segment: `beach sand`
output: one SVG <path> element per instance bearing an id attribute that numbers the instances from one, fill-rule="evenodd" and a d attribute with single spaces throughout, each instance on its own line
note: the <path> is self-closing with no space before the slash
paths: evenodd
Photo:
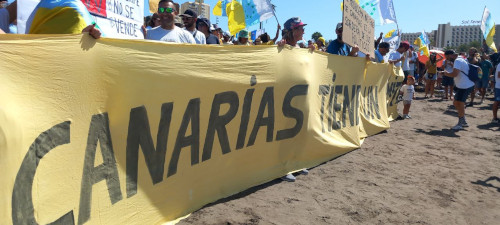
<path id="1" fill-rule="evenodd" d="M 297 182 L 286 182 L 278 179 L 247 190 L 204 207 L 177 224 L 458 224 L 500 224 L 500 125 L 492 125 L 491 98 L 482 104 L 466 109 L 466 118 L 470 127 L 456 133 L 450 130 L 458 121 L 452 102 L 439 99 L 422 99 L 423 93 L 418 93 L 410 111 L 412 119 L 393 121 L 388 131 L 367 138 L 361 148 L 311 169 L 309 175 L 297 175 Z M 399 105 L 400 112 L 403 105 Z"/>

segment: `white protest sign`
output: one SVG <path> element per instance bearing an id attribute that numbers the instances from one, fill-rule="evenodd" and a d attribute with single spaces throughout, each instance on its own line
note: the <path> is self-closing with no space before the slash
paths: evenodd
<path id="1" fill-rule="evenodd" d="M 94 18 L 98 26 L 106 37 L 128 39 L 143 39 L 144 37 L 141 27 L 144 23 L 144 1 L 140 0 L 82 0 L 82 1 Z"/>

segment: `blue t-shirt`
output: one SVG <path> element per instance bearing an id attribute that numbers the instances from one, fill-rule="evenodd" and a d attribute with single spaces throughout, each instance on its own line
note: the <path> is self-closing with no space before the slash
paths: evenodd
<path id="1" fill-rule="evenodd" d="M 206 40 L 206 44 L 220 44 L 220 40 L 215 36 L 216 35 L 210 34 L 208 38 Z"/>
<path id="2" fill-rule="evenodd" d="M 342 42 L 342 43 L 337 39 L 336 39 L 330 43 L 327 49 L 327 52 L 331 54 L 341 55 L 346 56 L 348 56 L 351 50 L 351 48 L 346 44 Z"/>
<path id="3" fill-rule="evenodd" d="M 383 63 L 384 61 L 384 56 L 380 53 L 378 49 L 376 50 L 375 51 L 375 59 L 377 63 Z"/>
<path id="4" fill-rule="evenodd" d="M 487 81 L 489 80 L 490 69 L 494 67 L 493 66 L 492 63 L 488 60 L 484 60 L 480 62 L 480 66 L 482 71 L 482 80 Z"/>

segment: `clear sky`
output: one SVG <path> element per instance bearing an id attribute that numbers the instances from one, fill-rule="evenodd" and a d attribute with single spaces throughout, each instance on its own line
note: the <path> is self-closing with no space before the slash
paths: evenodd
<path id="1" fill-rule="evenodd" d="M 500 0 L 393 0 L 399 27 L 404 33 L 437 30 L 438 24 L 448 23 L 449 22 L 453 25 L 461 25 L 466 21 L 480 21 L 485 5 L 489 9 L 496 24 L 500 24 Z M 281 25 L 289 18 L 296 16 L 300 17 L 303 22 L 307 24 L 305 31 L 304 39 L 311 39 L 312 33 L 319 31 L 327 40 L 336 38 L 334 28 L 337 23 L 342 21 L 342 13 L 340 9 L 341 0 L 312 0 L 308 1 L 290 0 L 270 0 L 276 7 L 276 15 Z M 276 19 L 272 18 L 263 23 L 263 27 L 270 35 L 272 39 L 276 31 L 277 24 Z M 389 24 L 375 27 L 375 36 L 382 32 L 386 32 L 396 28 L 396 24 Z M 219 25 L 222 29 L 227 30 L 227 17 L 218 17 Z M 205 3 L 209 4 L 212 10 L 218 0 L 205 0 Z M 216 24 L 216 17 L 212 14 L 211 22 Z M 258 25 L 248 28 L 248 30 L 254 30 L 259 28 Z M 187 2 L 182 0 L 174 1 L 180 4 Z M 145 10 L 148 10 L 147 0 Z"/>

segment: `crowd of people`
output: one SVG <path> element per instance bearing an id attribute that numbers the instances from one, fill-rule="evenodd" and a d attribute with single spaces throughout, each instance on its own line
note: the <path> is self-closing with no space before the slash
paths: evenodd
<path id="1" fill-rule="evenodd" d="M 433 53 L 425 64 L 419 61 L 417 51 L 406 41 L 401 42 L 397 49 L 391 52 L 389 43 L 381 42 L 382 34 L 374 41 L 375 49 L 372 60 L 369 54 L 362 54 L 357 46 L 350 46 L 342 40 L 343 24 L 339 23 L 335 26 L 336 39 L 327 44 L 324 38 L 320 37 L 316 40 L 304 41 L 303 35 L 306 24 L 298 17 L 291 18 L 286 21 L 283 28 L 278 24 L 276 34 L 273 39 L 266 33 L 262 34 L 251 43 L 248 30 L 240 30 L 236 38 L 227 31 L 223 31 L 217 24 L 211 24 L 209 19 L 199 17 L 196 12 L 189 9 L 181 13 L 177 12 L 173 0 L 161 0 L 158 5 L 158 11 L 151 16 L 145 17 L 145 24 L 142 29 L 145 39 L 177 43 L 220 45 L 276 45 L 281 47 L 287 45 L 298 48 L 305 48 L 343 56 L 356 57 L 364 57 L 378 63 L 389 63 L 402 68 L 404 75 L 403 85 L 400 90 L 403 101 L 403 119 L 411 119 L 410 112 L 411 103 L 415 98 L 415 88 L 424 85 L 425 98 L 434 98 L 436 89 L 444 89 L 443 100 L 453 100 L 453 104 L 458 112 L 458 123 L 451 129 L 460 130 L 468 126 L 465 117 L 465 107 L 474 105 L 476 94 L 481 98 L 479 104 L 483 103 L 488 92 L 493 92 L 494 96 L 493 111 L 493 123 L 500 123 L 497 114 L 500 98 L 500 66 L 498 66 L 498 53 L 489 56 L 483 48 L 480 53 L 476 48 L 471 48 L 467 54 L 463 53 L 458 54 L 452 50 L 447 50 L 443 56 Z M 17 14 L 17 4 L 16 1 L 0 10 L 0 34 L 9 32 L 9 25 L 14 24 Z M 470 65 L 481 67 L 480 79 L 474 83 L 468 76 Z M 99 38 L 101 34 L 94 24 L 84 28 L 81 32 L 87 32 L 95 38 Z M 282 178 L 287 181 L 295 181 L 295 177 L 291 173 Z M 277 41 L 281 31 L 282 40 Z M 305 168 L 302 173 L 307 175 L 308 171 Z M 470 96 L 470 102 L 466 105 L 466 101 Z M 437 65 L 442 61 L 442 66 Z M 494 56 L 494 60 L 489 59 Z"/>

